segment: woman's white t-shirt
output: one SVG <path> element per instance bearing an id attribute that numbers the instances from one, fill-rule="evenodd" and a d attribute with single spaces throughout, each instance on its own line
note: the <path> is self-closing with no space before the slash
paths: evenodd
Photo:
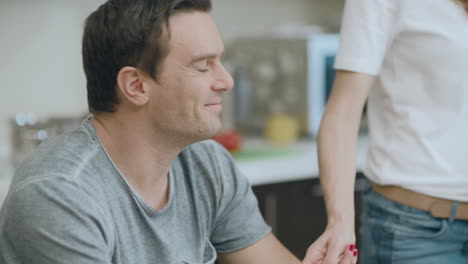
<path id="1" fill-rule="evenodd" d="M 438 197 L 468 202 L 468 15 L 460 5 L 450 0 L 347 0 L 343 18 L 340 47 L 335 63 L 335 68 L 364 73 L 378 76 L 370 92 L 367 109 L 370 141 L 368 159 L 365 173 L 373 181 L 379 184 L 397 185 L 418 192 Z"/>

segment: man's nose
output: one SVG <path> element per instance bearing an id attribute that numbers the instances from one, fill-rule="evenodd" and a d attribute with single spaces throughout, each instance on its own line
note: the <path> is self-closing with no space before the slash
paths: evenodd
<path id="1" fill-rule="evenodd" d="M 217 91 L 221 90 L 224 91 L 228 91 L 232 89 L 234 84 L 234 83 L 233 79 L 231 75 L 221 63 L 220 62 L 219 67 L 217 74 L 215 84 L 213 85 L 213 89 Z"/>

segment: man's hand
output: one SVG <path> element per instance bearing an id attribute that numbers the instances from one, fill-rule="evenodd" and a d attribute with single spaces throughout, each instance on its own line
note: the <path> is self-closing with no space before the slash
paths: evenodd
<path id="1" fill-rule="evenodd" d="M 334 224 L 327 227 L 325 231 L 308 249 L 302 264 L 353 264 L 357 262 L 357 250 L 354 245 L 355 241 L 354 228 L 341 224 Z"/>
<path id="2" fill-rule="evenodd" d="M 226 253 L 220 253 L 218 256 L 218 261 L 222 264 L 301 264 L 300 260 L 293 255 L 287 248 L 283 246 L 281 242 L 271 233 L 262 239 L 247 247 L 234 252 Z"/>

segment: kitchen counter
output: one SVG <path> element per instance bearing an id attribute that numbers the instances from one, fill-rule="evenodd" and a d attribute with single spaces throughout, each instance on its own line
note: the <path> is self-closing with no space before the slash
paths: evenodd
<path id="1" fill-rule="evenodd" d="M 275 147 L 268 144 L 263 140 L 250 138 L 245 141 L 243 151 L 239 153 L 233 153 L 237 164 L 240 170 L 249 180 L 253 186 L 295 181 L 317 178 L 319 174 L 317 155 L 317 145 L 315 141 L 303 140 L 289 146 Z M 358 151 L 356 165 L 358 171 L 363 169 L 365 163 L 368 143 L 366 137 L 360 137 L 358 144 Z M 4 175 L 0 180 L 0 203 L 1 205 L 7 193 L 11 178 Z"/>
<path id="2" fill-rule="evenodd" d="M 262 157 L 254 158 L 248 158 L 238 157 L 234 154 L 239 168 L 246 176 L 250 181 L 253 186 L 270 184 L 317 178 L 319 177 L 319 172 L 317 154 L 317 143 L 313 141 L 302 140 L 284 149 L 280 149 L 276 151 L 280 152 L 276 156 L 273 154 Z M 358 171 L 362 171 L 365 166 L 368 142 L 367 137 L 363 136 L 359 138 L 357 150 L 356 165 Z M 266 146 L 266 142 L 258 139 L 249 139 L 244 143 L 245 149 L 253 149 Z"/>

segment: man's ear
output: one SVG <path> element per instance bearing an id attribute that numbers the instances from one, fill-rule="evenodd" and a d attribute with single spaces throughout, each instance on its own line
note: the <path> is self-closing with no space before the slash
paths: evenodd
<path id="1" fill-rule="evenodd" d="M 147 103 L 149 99 L 149 94 L 146 88 L 143 84 L 144 78 L 141 71 L 137 68 L 129 66 L 124 66 L 126 67 L 121 68 L 117 75 L 117 85 L 124 98 L 134 105 L 141 106 Z"/>

